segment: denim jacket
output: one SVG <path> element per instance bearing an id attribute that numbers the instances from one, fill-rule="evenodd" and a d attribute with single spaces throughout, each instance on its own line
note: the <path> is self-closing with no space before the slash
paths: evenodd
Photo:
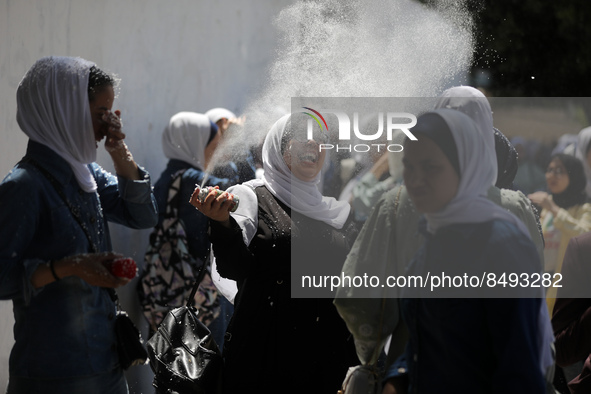
<path id="1" fill-rule="evenodd" d="M 98 187 L 96 192 L 86 193 L 80 188 L 68 163 L 46 146 L 30 140 L 25 158 L 13 168 L 0 185 L 0 299 L 13 299 L 15 325 L 14 330 L 15 344 L 10 355 L 10 376 L 29 378 L 60 378 L 92 375 L 113 370 L 118 367 L 114 321 L 116 307 L 106 289 L 90 285 L 78 277 L 66 277 L 35 290 L 31 283 L 31 276 L 38 266 L 52 260 L 92 251 L 88 238 L 50 181 L 31 163 L 31 159 L 51 174 L 57 180 L 70 204 L 79 211 L 82 222 L 99 252 L 112 251 L 107 220 L 133 228 L 149 228 L 157 223 L 157 210 L 148 173 L 140 169 L 141 180 L 135 181 L 118 178 L 107 172 L 95 163 L 89 165 Z"/>

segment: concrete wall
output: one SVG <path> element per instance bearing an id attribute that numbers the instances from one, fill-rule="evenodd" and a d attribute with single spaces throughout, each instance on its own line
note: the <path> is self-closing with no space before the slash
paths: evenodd
<path id="1" fill-rule="evenodd" d="M 223 106 L 240 113 L 264 80 L 266 70 L 274 55 L 276 32 L 271 22 L 280 10 L 291 2 L 286 0 L 175 0 L 171 1 L 153 0 L 96 1 L 84 0 L 0 0 L 0 178 L 4 176 L 24 154 L 27 140 L 16 123 L 16 88 L 23 75 L 38 58 L 49 55 L 79 56 L 94 61 L 104 70 L 116 73 L 121 79 L 120 92 L 113 109 L 121 109 L 127 142 L 136 160 L 152 174 L 154 181 L 166 165 L 160 142 L 161 133 L 170 116 L 181 110 L 204 112 L 212 107 Z M 8 355 L 13 342 L 12 327 L 12 303 L 3 300 L 0 304 L 0 391 L 4 391 L 8 377 Z M 142 262 L 148 231 L 133 231 L 113 225 L 112 231 L 115 250 Z M 148 366 L 134 369 L 128 376 L 132 393 L 151 393 L 151 374 Z M 120 292 L 124 306 L 130 313 L 136 306 L 133 282 Z M 109 170 L 113 168 L 104 149 L 100 146 L 98 162 Z M 135 321 L 144 323 L 136 312 Z M 142 325 L 144 334 L 148 330 Z"/>

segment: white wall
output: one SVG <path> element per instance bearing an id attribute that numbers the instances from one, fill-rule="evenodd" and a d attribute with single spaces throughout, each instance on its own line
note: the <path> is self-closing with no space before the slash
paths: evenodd
<path id="1" fill-rule="evenodd" d="M 150 172 L 155 181 L 166 164 L 160 144 L 160 135 L 170 116 L 181 110 L 201 112 L 216 106 L 223 106 L 240 113 L 265 79 L 267 68 L 274 55 L 276 32 L 271 22 L 280 10 L 293 1 L 283 0 L 174 0 L 170 1 L 154 0 L 93 1 L 87 0 L 0 0 L 0 178 L 4 176 L 24 154 L 27 140 L 16 123 L 16 88 L 23 75 L 38 58 L 49 55 L 79 56 L 94 61 L 104 70 L 116 73 L 121 79 L 120 93 L 113 108 L 121 110 L 127 142 L 136 160 Z M 3 300 L 0 304 L 0 391 L 3 392 L 8 378 L 8 357 L 12 342 L 12 304 Z M 112 234 L 114 249 L 142 261 L 147 238 L 147 231 L 133 231 L 113 225 Z M 149 367 L 132 369 L 128 377 L 133 392 L 152 393 Z M 133 282 L 121 291 L 124 307 L 131 311 L 136 305 Z M 101 146 L 97 162 L 112 171 L 108 157 Z M 141 322 L 141 318 L 136 313 L 135 320 Z"/>

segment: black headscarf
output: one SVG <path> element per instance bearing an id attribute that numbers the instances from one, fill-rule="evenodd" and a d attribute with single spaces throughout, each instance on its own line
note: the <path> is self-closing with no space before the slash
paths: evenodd
<path id="1" fill-rule="evenodd" d="M 584 172 L 583 166 L 579 159 L 573 156 L 561 153 L 559 153 L 552 156 L 550 160 L 559 159 L 566 169 L 569 177 L 569 183 L 566 189 L 562 193 L 552 194 L 554 202 L 560 207 L 566 209 L 576 205 L 583 205 L 586 201 L 586 196 L 585 189 L 587 182 Z"/>
<path id="2" fill-rule="evenodd" d="M 494 128 L 495 147 L 497 159 L 498 171 L 497 180 L 495 186 L 499 188 L 514 189 L 513 182 L 518 169 L 517 152 L 514 147 L 504 134 L 502 134 L 498 129 Z"/>

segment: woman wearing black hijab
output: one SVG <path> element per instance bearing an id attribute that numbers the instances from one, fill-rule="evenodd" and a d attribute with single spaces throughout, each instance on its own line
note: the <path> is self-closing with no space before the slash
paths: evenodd
<path id="1" fill-rule="evenodd" d="M 541 217 L 541 222 L 546 245 L 544 258 L 546 271 L 560 273 L 566 248 L 570 239 L 591 230 L 591 204 L 587 203 L 585 194 L 586 180 L 582 164 L 576 157 L 560 153 L 552 156 L 546 171 L 546 180 L 549 193 L 541 191 L 528 195 L 532 202 L 542 208 Z M 550 287 L 547 296 L 548 306 L 551 314 L 556 294 L 556 288 Z"/>

